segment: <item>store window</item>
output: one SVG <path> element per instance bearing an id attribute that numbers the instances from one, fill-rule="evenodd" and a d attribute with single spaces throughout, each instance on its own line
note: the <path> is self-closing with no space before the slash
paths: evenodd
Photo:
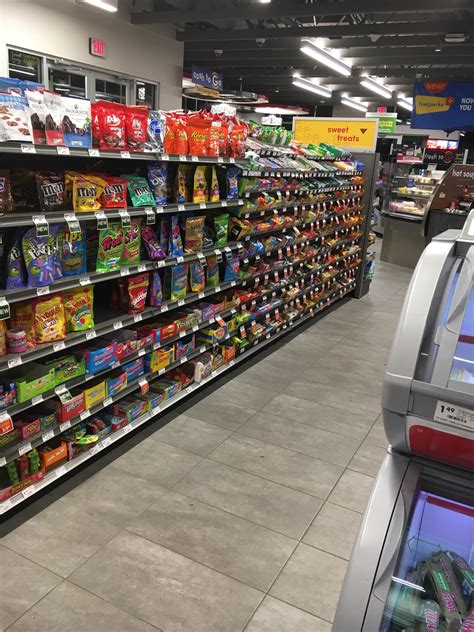
<path id="1" fill-rule="evenodd" d="M 127 87 L 125 83 L 109 81 L 108 80 L 96 78 L 95 83 L 95 92 L 96 100 L 104 100 L 124 104 L 127 102 Z"/>
<path id="2" fill-rule="evenodd" d="M 147 106 L 153 109 L 155 108 L 156 90 L 156 85 L 137 80 L 136 83 L 136 105 L 140 105 Z"/>
<path id="3" fill-rule="evenodd" d="M 50 89 L 66 96 L 86 98 L 86 77 L 82 75 L 71 73 L 53 68 L 49 68 L 49 83 Z"/>
<path id="4" fill-rule="evenodd" d="M 9 76 L 16 79 L 25 80 L 41 83 L 43 79 L 42 74 L 42 57 L 25 52 L 12 49 L 8 49 Z"/>

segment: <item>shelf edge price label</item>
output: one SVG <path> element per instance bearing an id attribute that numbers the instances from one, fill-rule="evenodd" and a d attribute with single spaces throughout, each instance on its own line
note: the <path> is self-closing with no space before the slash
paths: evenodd
<path id="1" fill-rule="evenodd" d="M 99 230 L 103 230 L 108 228 L 108 219 L 106 215 L 103 211 L 95 212 L 95 216 L 97 221 L 97 229 Z"/>
<path id="2" fill-rule="evenodd" d="M 99 149 L 95 148 L 89 148 L 88 151 L 89 156 L 92 157 L 100 157 L 100 153 Z"/>
<path id="3" fill-rule="evenodd" d="M 91 284 L 91 280 L 89 276 L 87 276 L 79 278 L 79 283 L 81 286 L 85 286 Z"/>
<path id="4" fill-rule="evenodd" d="M 5 320 L 10 318 L 10 306 L 7 300 L 4 297 L 0 298 L 0 320 Z"/>
<path id="5" fill-rule="evenodd" d="M 37 237 L 45 237 L 49 236 L 49 224 L 46 219 L 44 215 L 32 216 L 33 223 L 36 227 L 36 231 Z"/>
<path id="6" fill-rule="evenodd" d="M 70 155 L 70 151 L 69 147 L 63 146 L 57 146 L 57 154 L 60 155 Z"/>
<path id="7" fill-rule="evenodd" d="M 179 161 L 182 162 L 187 162 L 187 155 L 179 155 Z"/>
<path id="8" fill-rule="evenodd" d="M 227 207 L 228 205 L 228 204 L 227 200 L 222 200 L 221 202 L 221 206 L 223 207 Z"/>
<path id="9" fill-rule="evenodd" d="M 199 204 L 199 208 L 202 209 L 206 209 L 207 207 L 207 206 L 206 202 L 202 202 Z"/>
<path id="10" fill-rule="evenodd" d="M 59 428 L 60 432 L 63 432 L 67 430 L 71 427 L 71 422 L 69 421 L 67 421 L 59 425 Z M 87 412 L 89 411 L 85 411 L 83 412 Z"/>
<path id="11" fill-rule="evenodd" d="M 130 272 L 129 268 L 121 268 L 120 271 L 120 276 L 127 276 L 131 273 Z"/>
<path id="12" fill-rule="evenodd" d="M 8 368 L 13 368 L 22 364 L 22 360 L 21 356 L 18 356 L 7 361 Z"/>
<path id="13" fill-rule="evenodd" d="M 86 332 L 85 336 L 86 340 L 90 340 L 96 337 L 97 335 L 96 331 L 92 330 L 93 331 Z"/>
<path id="14" fill-rule="evenodd" d="M 36 489 L 34 484 L 30 485 L 22 491 L 22 495 L 25 500 L 36 492 Z"/>
<path id="15" fill-rule="evenodd" d="M 115 321 L 113 324 L 113 329 L 115 330 L 120 329 L 124 326 L 123 325 L 122 321 Z"/>
<path id="16" fill-rule="evenodd" d="M 121 218 L 122 229 L 123 228 L 129 228 L 131 225 L 131 219 L 127 209 L 122 209 L 118 211 Z"/>
<path id="17" fill-rule="evenodd" d="M 143 317 L 141 314 L 137 314 L 135 315 L 134 316 L 134 322 L 136 323 L 142 321 Z"/>
<path id="18" fill-rule="evenodd" d="M 21 456 L 32 450 L 32 446 L 30 442 L 27 442 L 22 445 L 18 447 L 18 454 Z"/>
<path id="19" fill-rule="evenodd" d="M 194 162 L 199 162 L 199 157 L 197 155 L 193 155 L 191 158 L 191 161 Z"/>
<path id="20" fill-rule="evenodd" d="M 55 431 L 51 430 L 42 435 L 43 444 L 44 443 L 46 442 L 55 436 L 54 432 Z"/>
<path id="21" fill-rule="evenodd" d="M 35 154 L 36 152 L 36 147 L 32 144 L 21 144 L 21 152 L 24 153 L 31 154 Z"/>
<path id="22" fill-rule="evenodd" d="M 120 154 L 122 159 L 129 159 L 131 156 L 129 151 L 121 151 Z"/>
<path id="23" fill-rule="evenodd" d="M 155 213 L 152 207 L 146 207 L 145 206 L 144 211 L 146 215 L 146 224 L 149 225 L 154 225 L 156 222 L 156 218 Z"/>

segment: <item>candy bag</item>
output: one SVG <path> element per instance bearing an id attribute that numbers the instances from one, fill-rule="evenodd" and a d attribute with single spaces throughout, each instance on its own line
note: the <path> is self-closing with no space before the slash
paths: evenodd
<path id="1" fill-rule="evenodd" d="M 23 231 L 20 229 L 16 229 L 12 244 L 7 256 L 7 270 L 6 289 L 15 289 L 25 287 L 25 266 L 21 248 Z"/>
<path id="2" fill-rule="evenodd" d="M 93 304 L 93 287 L 81 288 L 64 291 L 64 306 L 66 317 L 66 331 L 69 332 L 83 331 L 94 327 Z"/>
<path id="3" fill-rule="evenodd" d="M 129 228 L 124 228 L 124 244 L 121 259 L 121 263 L 125 265 L 137 265 L 140 261 L 140 243 L 141 223 L 141 219 L 132 219 Z"/>
<path id="4" fill-rule="evenodd" d="M 13 209 L 13 200 L 11 190 L 11 185 L 10 172 L 7 170 L 0 170 L 0 214 L 3 214 L 9 212 Z"/>
<path id="5" fill-rule="evenodd" d="M 37 300 L 34 304 L 34 312 L 35 336 L 37 344 L 50 343 L 60 340 L 63 340 L 66 336 L 66 323 L 63 298 L 59 294 L 50 298 Z"/>
<path id="6" fill-rule="evenodd" d="M 183 256 L 183 246 L 181 237 L 180 232 L 178 220 L 178 216 L 172 216 L 171 220 L 171 224 L 169 238 L 168 255 L 172 257 Z"/>
<path id="7" fill-rule="evenodd" d="M 167 189 L 168 185 L 167 181 L 168 173 L 168 166 L 165 164 L 159 164 L 156 163 L 148 165 L 147 174 L 148 180 L 156 205 L 160 206 L 168 203 L 168 196 Z"/>
<path id="8" fill-rule="evenodd" d="M 145 273 L 137 276 L 128 278 L 127 282 L 128 302 L 127 313 L 132 314 L 138 314 L 144 310 L 148 291 L 149 277 L 149 273 Z"/>
<path id="9" fill-rule="evenodd" d="M 166 118 L 164 113 L 159 111 L 149 110 L 148 113 L 147 140 L 144 148 L 148 151 L 163 152 L 163 144 L 166 127 Z"/>
<path id="10" fill-rule="evenodd" d="M 235 280 L 237 280 L 239 276 L 240 262 L 239 258 L 235 257 L 231 257 L 233 258 L 228 259 L 226 263 L 225 271 L 224 276 L 224 282 Z"/>
<path id="11" fill-rule="evenodd" d="M 126 145 L 125 138 L 126 138 L 125 125 L 125 107 L 121 104 L 105 101 L 101 101 L 96 104 L 99 121 L 100 142 L 99 143 L 100 149 L 121 150 L 125 149 Z"/>
<path id="12" fill-rule="evenodd" d="M 125 121 L 126 143 L 129 150 L 136 152 L 143 152 L 148 138 L 148 108 L 141 106 L 129 106 L 125 108 Z"/>
<path id="13" fill-rule="evenodd" d="M 55 259 L 58 251 L 58 243 L 57 238 L 59 226 L 50 226 L 50 235 L 43 237 L 37 237 L 36 232 L 36 228 L 29 229 L 24 235 L 22 239 L 22 245 L 23 255 L 28 276 L 27 287 L 40 287 L 49 285 L 61 276 Z"/>
<path id="14" fill-rule="evenodd" d="M 220 128 L 222 124 L 219 120 L 212 121 L 210 126 L 208 143 L 206 155 L 211 156 L 219 156 L 220 151 L 219 147 L 220 141 L 219 142 L 220 134 Z"/>
<path id="15" fill-rule="evenodd" d="M 6 331 L 7 331 L 6 326 L 6 321 L 4 320 L 0 320 L 0 357 L 1 357 L 7 354 L 7 350 Z"/>
<path id="16" fill-rule="evenodd" d="M 208 287 L 216 287 L 219 283 L 219 267 L 217 257 L 213 255 L 208 257 L 207 260 L 206 285 Z"/>
<path id="17" fill-rule="evenodd" d="M 86 235 L 85 231 L 71 233 L 67 227 L 63 227 L 62 232 L 62 246 L 61 267 L 63 276 L 70 276 L 83 274 L 87 271 L 86 248 Z"/>
<path id="18" fill-rule="evenodd" d="M 176 120 L 176 133 L 174 145 L 174 153 L 181 155 L 188 155 L 188 138 L 186 122 L 183 118 L 177 117 Z"/>
<path id="19" fill-rule="evenodd" d="M 207 155 L 211 127 L 210 122 L 198 116 L 189 116 L 187 124 L 187 134 L 189 146 L 189 153 L 192 155 L 203 156 Z M 187 153 L 178 151 L 177 153 Z M 217 138 L 217 144 L 218 142 L 218 136 Z"/>
<path id="20" fill-rule="evenodd" d="M 238 199 L 238 185 L 239 169 L 236 167 L 227 168 L 226 175 L 227 199 L 229 200 Z"/>
<path id="21" fill-rule="evenodd" d="M 211 179 L 209 199 L 210 202 L 218 202 L 220 199 L 220 192 L 219 185 L 216 168 L 215 166 L 211 166 Z"/>
<path id="22" fill-rule="evenodd" d="M 41 210 L 46 211 L 58 211 L 64 209 L 65 198 L 64 187 L 64 181 L 62 176 L 56 173 L 39 171 L 36 175 L 36 183 L 39 201 Z"/>
<path id="23" fill-rule="evenodd" d="M 99 231 L 99 240 L 96 267 L 96 272 L 109 272 L 119 269 L 124 245 L 124 236 L 121 224 L 117 223 L 110 223 L 108 228 Z"/>
<path id="24" fill-rule="evenodd" d="M 194 175 L 193 198 L 193 203 L 199 203 L 208 201 L 209 197 L 209 192 L 206 177 L 206 166 L 198 166 L 195 170 Z"/>
<path id="25" fill-rule="evenodd" d="M 229 156 L 237 158 L 243 156 L 245 147 L 246 132 L 247 128 L 243 123 L 237 122 L 233 126 L 229 134 Z"/>
<path id="26" fill-rule="evenodd" d="M 154 271 L 152 274 L 151 286 L 150 287 L 149 302 L 151 306 L 156 307 L 160 307 L 163 299 L 161 278 L 158 271 Z"/>
<path id="27" fill-rule="evenodd" d="M 187 289 L 188 264 L 185 263 L 174 266 L 171 270 L 170 297 L 171 301 L 176 301 L 184 299 L 186 297 Z"/>
<path id="28" fill-rule="evenodd" d="M 159 241 L 162 251 L 166 254 L 168 253 L 169 241 L 171 225 L 169 219 L 163 219 L 161 222 L 159 237 Z"/>
<path id="29" fill-rule="evenodd" d="M 205 215 L 200 217 L 188 217 L 185 222 L 185 252 L 195 252 L 202 251 L 203 247 L 203 235 L 205 219 Z"/>
<path id="30" fill-rule="evenodd" d="M 177 127 L 175 114 L 170 113 L 165 113 L 166 126 L 163 141 L 163 153 L 168 154 L 175 154 L 175 144 Z"/>
<path id="31" fill-rule="evenodd" d="M 125 178 L 105 175 L 101 177 L 105 184 L 105 185 L 99 200 L 102 208 L 127 208 L 127 182 Z"/>
<path id="32" fill-rule="evenodd" d="M 199 262 L 194 262 L 189 265 L 190 279 L 190 286 L 191 292 L 200 292 L 204 291 L 205 287 L 205 273 L 204 266 Z"/>
<path id="33" fill-rule="evenodd" d="M 78 174 L 73 179 L 72 197 L 73 201 L 73 207 L 74 211 L 81 211 L 90 212 L 100 209 L 101 205 L 99 200 L 106 186 L 106 182 L 102 178 L 95 176 Z"/>
<path id="34" fill-rule="evenodd" d="M 10 325 L 12 329 L 20 329 L 26 331 L 28 348 L 33 348 L 36 346 L 35 323 L 34 311 L 32 302 L 26 302 L 22 303 L 14 303 L 11 307 L 11 314 Z"/>
<path id="35" fill-rule="evenodd" d="M 126 177 L 128 190 L 133 207 L 150 206 L 154 206 L 154 199 L 146 179 L 138 176 L 130 175 L 125 176 Z"/>
<path id="36" fill-rule="evenodd" d="M 214 245 L 219 248 L 226 245 L 228 240 L 228 236 L 229 214 L 225 213 L 218 215 L 214 216 L 214 222 L 215 240 Z"/>
<path id="37" fill-rule="evenodd" d="M 188 176 L 187 169 L 185 165 L 180 165 L 177 170 L 176 177 L 175 185 L 176 197 L 176 202 L 179 204 L 184 204 L 190 200 L 190 194 L 188 184 Z"/>
<path id="38" fill-rule="evenodd" d="M 96 270 L 97 259 L 99 244 L 99 231 L 94 227 L 90 226 L 83 232 L 86 236 L 86 270 L 90 272 L 95 272 Z"/>
<path id="39" fill-rule="evenodd" d="M 162 249 L 154 231 L 150 226 L 144 226 L 141 230 L 141 235 L 142 241 L 145 246 L 146 251 L 148 259 L 152 261 L 158 261 L 166 258 L 166 254 Z"/>

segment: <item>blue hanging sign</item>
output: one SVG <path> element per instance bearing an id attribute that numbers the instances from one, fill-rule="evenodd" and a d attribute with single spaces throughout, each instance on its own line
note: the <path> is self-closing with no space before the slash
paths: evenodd
<path id="1" fill-rule="evenodd" d="M 221 92 L 223 91 L 223 77 L 222 73 L 215 72 L 208 68 L 192 65 L 192 82 L 197 85 L 214 90 Z"/>
<path id="2" fill-rule="evenodd" d="M 413 100 L 413 108 L 410 127 L 420 129 L 437 129 L 449 132 L 457 130 L 465 130 L 474 129 L 474 83 L 447 82 L 428 80 L 417 80 L 414 85 Z"/>

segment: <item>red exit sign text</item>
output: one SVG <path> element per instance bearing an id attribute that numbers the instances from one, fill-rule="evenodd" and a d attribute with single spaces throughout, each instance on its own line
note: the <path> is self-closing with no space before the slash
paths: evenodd
<path id="1" fill-rule="evenodd" d="M 105 58 L 105 41 L 90 37 L 89 40 L 89 51 L 91 55 Z"/>

